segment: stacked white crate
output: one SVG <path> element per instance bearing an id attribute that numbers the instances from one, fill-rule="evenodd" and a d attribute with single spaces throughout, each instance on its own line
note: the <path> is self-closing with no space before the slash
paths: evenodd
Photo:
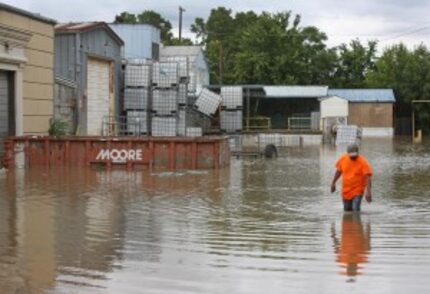
<path id="1" fill-rule="evenodd" d="M 148 113 L 151 108 L 151 96 L 152 64 L 146 60 L 133 60 L 126 63 L 124 80 L 125 82 L 124 93 L 123 108 L 126 114 L 126 119 L 125 130 L 128 134 L 135 135 L 148 134 L 149 130 L 149 117 Z"/>
<path id="2" fill-rule="evenodd" d="M 127 133 L 131 135 L 135 135 L 148 134 L 149 128 L 148 129 L 149 123 L 149 112 L 145 111 L 137 111 L 139 110 L 133 111 L 129 110 L 128 112 L 127 110 Z"/>
<path id="3" fill-rule="evenodd" d="M 186 136 L 187 131 L 187 127 L 191 126 L 190 120 L 191 116 L 189 114 L 189 110 L 187 105 L 188 97 L 188 87 L 190 80 L 189 62 L 187 57 L 176 57 L 176 61 L 178 62 L 179 66 L 179 70 L 180 82 L 178 88 L 178 102 L 179 110 L 178 131 L 178 135 L 182 136 Z"/>
<path id="4" fill-rule="evenodd" d="M 215 114 L 219 107 L 222 99 L 221 96 L 213 92 L 206 88 L 203 88 L 194 105 L 195 108 L 200 112 L 210 117 L 211 117 Z"/>
<path id="5" fill-rule="evenodd" d="M 152 119 L 151 123 L 152 129 L 152 136 L 159 137 L 173 137 L 177 135 L 178 124 L 177 123 L 177 117 L 175 116 L 153 116 Z"/>
<path id="6" fill-rule="evenodd" d="M 177 86 L 179 79 L 179 74 L 178 70 L 179 66 L 177 62 L 163 61 L 153 63 L 152 79 L 152 83 L 155 88 L 166 89 L 172 88 Z"/>
<path id="7" fill-rule="evenodd" d="M 200 127 L 187 127 L 186 130 L 186 136 L 189 137 L 198 137 L 203 135 L 202 132 L 202 128 Z"/>
<path id="8" fill-rule="evenodd" d="M 142 88 L 126 87 L 124 90 L 124 110 L 127 111 L 132 110 L 130 111 L 141 110 L 147 110 L 151 107 L 149 106 L 150 96 L 151 91 L 147 88 Z"/>
<path id="9" fill-rule="evenodd" d="M 337 127 L 336 136 L 336 146 L 347 145 L 355 143 L 359 143 L 359 135 L 360 135 L 358 127 L 354 125 L 340 125 Z"/>
<path id="10" fill-rule="evenodd" d="M 178 125 L 177 134 L 180 136 L 185 136 L 187 126 L 190 126 L 190 117 L 188 111 L 187 105 L 188 95 L 188 86 L 190 81 L 189 70 L 189 66 L 188 57 L 178 56 L 172 56 L 168 57 L 162 57 L 160 61 L 169 62 L 174 62 L 178 64 L 178 71 L 179 81 L 177 89 L 178 93 L 177 105 L 178 107 Z"/>
<path id="11" fill-rule="evenodd" d="M 161 61 L 159 62 L 155 62 L 153 66 L 152 77 L 152 92 L 153 96 L 152 101 L 152 106 L 151 129 L 152 136 L 176 136 L 178 132 L 178 100 L 179 64 L 175 61 Z"/>
<path id="12" fill-rule="evenodd" d="M 154 88 L 152 92 L 153 99 L 152 108 L 153 113 L 158 116 L 167 116 L 176 115 L 178 111 L 178 92 L 176 88 L 164 89 Z"/>
<path id="13" fill-rule="evenodd" d="M 222 100 L 221 102 L 220 123 L 220 127 L 221 131 L 228 133 L 234 133 L 242 131 L 243 127 L 243 91 L 242 87 L 238 86 L 222 86 L 221 89 L 221 96 Z"/>

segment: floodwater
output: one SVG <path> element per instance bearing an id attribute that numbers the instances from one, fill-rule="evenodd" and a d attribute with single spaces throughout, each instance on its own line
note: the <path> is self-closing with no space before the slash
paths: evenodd
<path id="1" fill-rule="evenodd" d="M 342 152 L 331 147 L 287 148 L 277 160 L 254 159 L 232 160 L 231 167 L 217 172 L 139 172 L 88 170 L 45 169 L 21 170 L 0 173 L 0 293 L 430 293 L 430 146 L 412 146 L 407 141 L 371 140 L 363 143 L 363 152 L 374 167 L 374 202 L 370 205 L 364 202 L 361 215 L 343 214 L 339 195 L 328 193 L 335 159 Z"/>

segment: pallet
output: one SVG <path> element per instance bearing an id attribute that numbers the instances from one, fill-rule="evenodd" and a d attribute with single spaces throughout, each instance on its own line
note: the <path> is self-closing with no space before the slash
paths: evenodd
<path id="1" fill-rule="evenodd" d="M 160 90 L 167 90 L 176 89 L 180 86 L 179 85 L 178 83 L 173 83 L 167 86 L 165 85 L 161 86 L 163 87 L 159 86 L 157 83 L 153 83 L 151 84 L 153 88 Z"/>

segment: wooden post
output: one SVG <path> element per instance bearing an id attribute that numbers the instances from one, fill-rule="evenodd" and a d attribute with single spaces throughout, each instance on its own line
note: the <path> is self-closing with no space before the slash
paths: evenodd
<path id="1" fill-rule="evenodd" d="M 247 93 L 246 97 L 247 111 L 246 130 L 249 131 L 250 121 L 250 90 L 248 87 L 246 93 Z"/>

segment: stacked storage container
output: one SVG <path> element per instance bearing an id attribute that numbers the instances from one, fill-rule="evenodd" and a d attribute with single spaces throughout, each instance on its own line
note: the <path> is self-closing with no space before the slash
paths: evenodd
<path id="1" fill-rule="evenodd" d="M 243 128 L 243 91 L 242 87 L 234 86 L 225 86 L 221 88 L 221 96 L 222 100 L 221 102 L 220 123 L 220 127 L 221 131 L 228 133 L 234 133 L 241 132 Z"/>
<path id="2" fill-rule="evenodd" d="M 149 133 L 149 112 L 151 108 L 151 75 L 152 65 L 149 61 L 143 60 L 132 60 L 126 65 L 125 72 L 125 78 L 124 99 L 123 108 L 126 114 L 126 120 L 124 132 L 130 135 L 145 135 Z"/>
<path id="3" fill-rule="evenodd" d="M 162 57 L 160 61 L 167 62 L 177 63 L 178 67 L 178 81 L 179 81 L 177 90 L 178 98 L 177 102 L 178 110 L 178 119 L 177 134 L 180 136 L 185 136 L 187 127 L 193 123 L 191 121 L 190 110 L 187 103 L 188 97 L 188 88 L 190 80 L 189 62 L 187 57 L 179 56 Z"/>
<path id="4" fill-rule="evenodd" d="M 126 114 L 124 123 L 127 135 L 135 135 L 150 134 L 153 136 L 187 136 L 185 135 L 196 136 L 201 135 L 207 124 L 206 117 L 204 121 L 201 118 L 202 114 L 198 112 L 193 108 L 188 106 L 188 88 L 190 80 L 189 74 L 188 61 L 187 57 L 170 57 L 163 58 L 158 62 L 150 62 L 142 60 L 129 60 L 125 70 L 124 106 L 124 110 Z M 191 128 L 187 133 L 187 130 L 190 126 Z"/>
<path id="5" fill-rule="evenodd" d="M 178 132 L 178 106 L 179 84 L 179 63 L 174 61 L 161 61 L 154 63 L 152 73 L 152 91 L 153 95 L 152 106 L 152 116 L 151 120 L 152 130 L 152 136 L 176 136 Z"/>

